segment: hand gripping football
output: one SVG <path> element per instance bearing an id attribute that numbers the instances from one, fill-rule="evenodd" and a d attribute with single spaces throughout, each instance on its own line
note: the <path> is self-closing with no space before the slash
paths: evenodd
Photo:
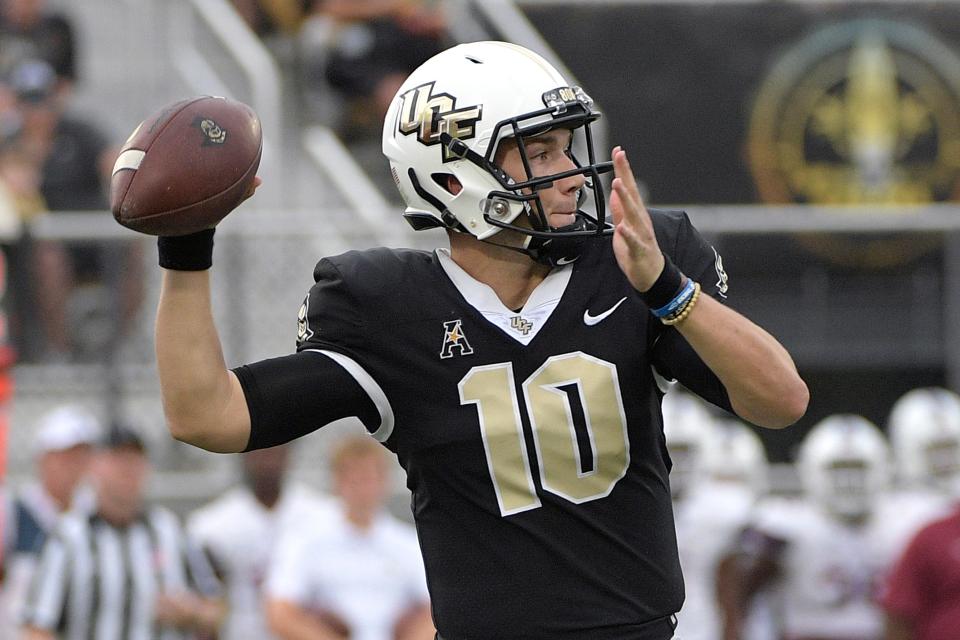
<path id="1" fill-rule="evenodd" d="M 125 142 L 114 166 L 110 191 L 111 207 L 114 217 L 121 225 L 142 233 L 167 236 L 185 235 L 213 227 L 242 201 L 252 187 L 260 161 L 262 149 L 262 133 L 258 117 L 248 105 L 224 98 L 203 96 L 177 102 L 164 107 L 141 123 Z"/>

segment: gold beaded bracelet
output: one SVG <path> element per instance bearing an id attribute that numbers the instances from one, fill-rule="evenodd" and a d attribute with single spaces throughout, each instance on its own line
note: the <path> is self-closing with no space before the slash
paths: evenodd
<path id="1" fill-rule="evenodd" d="M 670 326 L 679 324 L 686 319 L 694 307 L 700 295 L 701 287 L 699 283 L 694 282 L 694 291 L 689 300 L 682 308 L 669 316 L 660 319 L 664 325 Z"/>

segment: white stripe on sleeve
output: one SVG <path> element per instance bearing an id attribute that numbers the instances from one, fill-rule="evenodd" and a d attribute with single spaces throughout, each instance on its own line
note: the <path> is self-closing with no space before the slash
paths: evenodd
<path id="1" fill-rule="evenodd" d="M 370 434 L 380 442 L 384 442 L 391 436 L 394 426 L 394 413 L 385 392 L 371 375 L 356 361 L 340 353 L 328 350 L 314 349 L 306 349 L 309 351 L 324 354 L 342 366 L 357 382 L 366 392 L 375 406 L 380 416 L 381 422 L 379 428 Z"/>

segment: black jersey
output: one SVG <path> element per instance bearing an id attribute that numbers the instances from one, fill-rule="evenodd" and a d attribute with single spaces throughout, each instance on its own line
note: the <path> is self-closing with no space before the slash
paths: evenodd
<path id="1" fill-rule="evenodd" d="M 668 482 L 669 462 L 662 427 L 659 390 L 654 371 L 679 380 L 717 404 L 729 409 L 724 388 L 678 335 L 655 320 L 618 267 L 609 237 L 592 243 L 575 263 L 554 270 L 518 312 L 506 309 L 489 288 L 471 279 L 440 252 L 376 249 L 323 259 L 315 269 L 315 282 L 301 311 L 298 351 L 322 351 L 344 366 L 368 393 L 381 417 L 367 428 L 396 455 L 406 472 L 437 628 L 442 636 L 458 640 L 505 638 L 626 639 L 645 622 L 679 611 L 684 599 Z M 710 295 L 724 296 L 727 282 L 715 250 L 701 238 L 681 212 L 651 212 L 661 249 Z"/>

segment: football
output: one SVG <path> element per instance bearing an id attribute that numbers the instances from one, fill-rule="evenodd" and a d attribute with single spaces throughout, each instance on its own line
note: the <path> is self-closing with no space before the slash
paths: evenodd
<path id="1" fill-rule="evenodd" d="M 114 165 L 110 188 L 111 209 L 114 217 L 121 225 L 145 234 L 169 236 L 186 235 L 214 226 L 240 203 L 252 187 L 260 161 L 262 149 L 262 134 L 259 118 L 249 106 L 226 98 L 203 96 L 180 101 L 162 108 L 142 122 L 125 141 Z"/>

